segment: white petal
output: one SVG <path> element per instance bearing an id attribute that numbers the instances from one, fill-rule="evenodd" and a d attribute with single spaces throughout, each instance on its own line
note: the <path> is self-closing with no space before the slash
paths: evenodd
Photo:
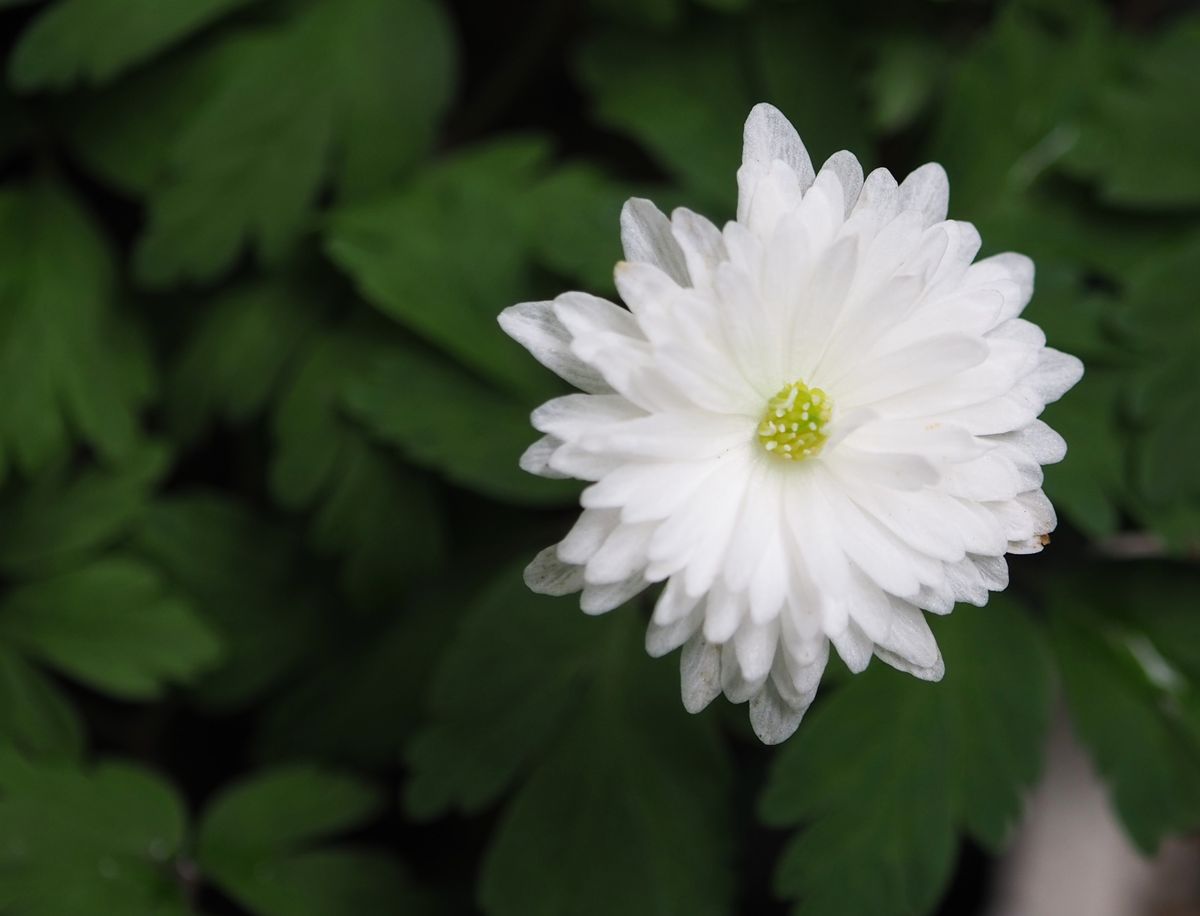
<path id="1" fill-rule="evenodd" d="M 721 231 L 709 220 L 685 208 L 677 208 L 671 214 L 671 231 L 684 256 L 692 286 L 701 290 L 710 290 L 712 281 L 712 275 L 719 263 L 728 257 Z"/>
<path id="2" fill-rule="evenodd" d="M 559 440 L 551 436 L 543 436 L 528 447 L 519 459 L 519 467 L 526 472 L 551 479 L 563 479 L 571 476 L 551 468 L 550 462 L 553 455 L 563 443 Z"/>
<path id="3" fill-rule="evenodd" d="M 879 648 L 917 669 L 924 670 L 935 666 L 941 657 L 936 642 L 923 613 L 913 605 L 898 599 L 893 599 L 889 630 L 883 638 L 877 641 Z M 885 658 L 889 664 L 895 664 L 894 660 Z"/>
<path id="4" fill-rule="evenodd" d="M 773 662 L 779 637 L 779 624 L 776 619 L 762 625 L 748 619 L 743 622 L 734 635 L 733 644 L 738 665 L 744 678 L 750 682 L 767 677 Z"/>
<path id="5" fill-rule="evenodd" d="M 957 375 L 984 362 L 989 356 L 989 348 L 981 340 L 961 335 L 946 335 L 928 339 L 881 356 L 864 359 L 855 369 L 837 382 L 838 404 L 863 405 L 885 400 Z"/>
<path id="6" fill-rule="evenodd" d="M 731 640 L 721 647 L 721 687 L 726 697 L 731 703 L 738 704 L 748 701 L 762 689 L 769 672 L 765 672 L 751 680 L 742 669 L 737 660 L 734 644 Z"/>
<path id="7" fill-rule="evenodd" d="M 864 183 L 862 167 L 857 158 L 849 151 L 843 150 L 836 153 L 828 159 L 822 167 L 821 171 L 829 170 L 836 175 L 843 190 L 845 203 L 845 212 L 847 216 L 854 210 Z"/>
<path id="8" fill-rule="evenodd" d="M 704 599 L 702 596 L 691 596 L 687 594 L 679 577 L 671 577 L 665 586 L 656 603 L 652 618 L 654 623 L 661 626 L 667 626 L 692 616 Z"/>
<path id="9" fill-rule="evenodd" d="M 1041 489 L 1020 494 L 1016 500 L 1030 513 L 1034 520 L 1035 533 L 1039 535 L 1053 532 L 1057 526 L 1057 516 L 1052 504 Z"/>
<path id="10" fill-rule="evenodd" d="M 687 711 L 694 714 L 704 710 L 721 691 L 721 648 L 706 641 L 701 634 L 697 633 L 685 643 L 680 658 L 681 691 L 683 704 Z"/>
<path id="11" fill-rule="evenodd" d="M 622 524 L 609 534 L 604 542 L 587 563 L 585 570 L 585 581 L 590 585 L 614 584 L 625 581 L 636 574 L 640 575 L 646 564 L 646 547 L 656 527 L 653 523 Z"/>
<path id="12" fill-rule="evenodd" d="M 856 624 L 851 623 L 840 632 L 835 634 L 830 634 L 830 639 L 842 660 L 852 673 L 859 673 L 866 669 L 874 653 L 875 645 Z"/>
<path id="13" fill-rule="evenodd" d="M 753 183 L 744 204 L 740 202 L 738 223 L 747 227 L 760 239 L 768 239 L 784 217 L 793 212 L 801 205 L 802 187 L 794 170 L 783 161 L 774 160 L 763 171 L 757 166 L 748 166 L 743 168 L 755 170 Z"/>
<path id="14" fill-rule="evenodd" d="M 564 441 L 575 440 L 596 429 L 602 429 L 613 423 L 642 416 L 642 412 L 620 395 L 600 395 L 574 394 L 556 398 L 546 402 L 534 410 L 531 416 L 531 422 L 535 429 Z"/>
<path id="15" fill-rule="evenodd" d="M 768 103 L 758 103 L 751 111 L 745 124 L 743 138 L 743 164 L 751 163 L 767 166 L 774 160 L 780 160 L 790 166 L 799 180 L 802 190 L 811 185 L 815 177 L 811 160 L 806 149 L 794 127 L 778 109 Z"/>
<path id="16" fill-rule="evenodd" d="M 1032 458 L 1042 465 L 1053 464 L 1062 461 L 1066 454 L 1067 446 L 1063 437 L 1041 420 L 1036 420 L 1021 429 L 987 438 L 1011 444 L 1028 452 Z"/>
<path id="17" fill-rule="evenodd" d="M 557 557 L 565 563 L 576 565 L 585 565 L 620 523 L 619 513 L 613 510 L 599 509 L 585 509 L 566 536 L 557 546 Z"/>
<path id="18" fill-rule="evenodd" d="M 526 568 L 524 572 L 524 582 L 535 593 L 553 596 L 566 595 L 580 590 L 584 585 L 582 567 L 566 564 L 558 558 L 556 545 L 543 549 Z"/>
<path id="19" fill-rule="evenodd" d="M 746 615 L 745 601 L 742 595 L 730 591 L 718 582 L 708 592 L 704 626 L 705 639 L 717 644 L 723 644 L 731 638 Z"/>
<path id="20" fill-rule="evenodd" d="M 574 386 L 590 393 L 604 393 L 612 390 L 598 371 L 576 356 L 570 349 L 571 335 L 555 314 L 553 302 L 526 302 L 509 307 L 499 315 L 498 320 L 504 331 L 528 350 L 539 362 Z"/>
<path id="21" fill-rule="evenodd" d="M 1045 348 L 1039 356 L 1037 367 L 1029 378 L 1044 405 L 1055 402 L 1082 378 L 1084 371 L 1083 362 L 1076 357 L 1051 348 Z"/>
<path id="22" fill-rule="evenodd" d="M 920 213 L 926 226 L 945 220 L 947 216 L 949 197 L 949 182 L 944 168 L 938 163 L 927 163 L 908 175 L 899 186 L 900 209 L 905 210 L 912 210 Z"/>
<path id="23" fill-rule="evenodd" d="M 1034 286 L 1035 267 L 1031 259 L 1021 254 L 1006 252 L 983 259 L 970 266 L 964 279 L 964 285 L 968 287 L 974 286 L 998 290 L 1002 295 L 1003 306 L 997 317 L 998 321 L 1014 318 L 1022 312 L 1032 297 Z"/>
<path id="24" fill-rule="evenodd" d="M 923 667 L 915 665 L 902 656 L 881 648 L 876 648 L 876 656 L 890 666 L 896 669 L 926 681 L 935 682 L 939 681 L 944 677 L 945 671 L 944 662 L 940 654 L 932 665 Z"/>
<path id="25" fill-rule="evenodd" d="M 766 682 L 760 692 L 750 700 L 749 709 L 750 720 L 755 734 L 764 744 L 771 745 L 779 744 L 795 733 L 809 706 L 792 706 L 784 701 L 772 678 Z"/>
<path id="26" fill-rule="evenodd" d="M 681 286 L 689 285 L 688 273 L 683 253 L 673 235 L 670 221 L 651 201 L 639 198 L 630 198 L 623 207 L 620 218 L 621 238 L 626 261 L 647 263 L 659 268 Z"/>
<path id="27" fill-rule="evenodd" d="M 573 292 L 563 294 L 555 299 L 553 307 L 555 315 L 566 329 L 577 339 L 585 340 L 609 334 L 636 340 L 642 337 L 635 320 L 629 311 L 605 299 L 585 293 Z"/>
<path id="28" fill-rule="evenodd" d="M 1008 544 L 1008 552 L 1013 554 L 1020 555 L 1036 554 L 1042 552 L 1046 546 L 1047 540 L 1043 537 L 1036 537 L 1021 541 L 1013 541 Z"/>
<path id="29" fill-rule="evenodd" d="M 652 657 L 657 658 L 665 655 L 685 644 L 692 635 L 697 632 L 703 622 L 703 602 L 695 605 L 686 615 L 667 624 L 660 624 L 652 620 L 647 629 L 645 641 L 647 653 Z"/>
<path id="30" fill-rule="evenodd" d="M 1006 559 L 1002 556 L 972 556 L 971 558 L 979 570 L 985 586 L 991 591 L 1001 591 L 1007 588 L 1009 583 L 1009 571 Z"/>
<path id="31" fill-rule="evenodd" d="M 581 609 L 588 614 L 601 614 L 613 610 L 643 591 L 650 584 L 640 574 L 618 583 L 595 585 L 585 584 L 582 590 L 581 601 Z"/>
<path id="32" fill-rule="evenodd" d="M 658 319 L 668 316 L 673 304 L 683 290 L 679 283 L 657 266 L 647 263 L 622 261 L 618 263 L 614 271 L 614 279 L 622 300 L 640 321 Z"/>

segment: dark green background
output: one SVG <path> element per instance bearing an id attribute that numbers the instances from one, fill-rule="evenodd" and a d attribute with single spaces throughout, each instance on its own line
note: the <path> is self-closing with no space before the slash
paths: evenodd
<path id="1" fill-rule="evenodd" d="M 494 4 L 421 0 L 0 0 L 5 79 L 0 112 L 0 906 L 2 916 L 342 916 L 483 913 L 493 916 L 702 916 L 794 912 L 803 916 L 894 916 L 981 911 L 994 856 L 1004 849 L 1060 696 L 1111 789 L 1116 811 L 1139 848 L 1200 826 L 1200 216 L 1200 19 L 1173 2 L 851 0 L 816 4 L 761 0 L 592 0 Z M 1084 381 L 1046 416 L 1071 447 L 1046 480 L 1062 521 L 1046 554 L 1014 559 L 1010 593 L 934 623 L 949 669 L 942 685 L 926 685 L 877 665 L 853 681 L 834 668 L 801 731 L 780 749 L 758 746 L 740 709 L 720 701 L 698 718 L 680 707 L 675 658 L 651 662 L 642 652 L 643 601 L 596 620 L 522 587 L 521 563 L 566 532 L 578 486 L 521 474 L 529 409 L 562 389 L 496 327 L 503 307 L 576 287 L 611 296 L 620 203 L 635 194 L 729 218 L 743 121 L 755 101 L 773 101 L 795 122 L 817 162 L 841 147 L 898 173 L 937 158 L 951 175 L 951 215 L 979 225 L 987 252 L 1018 249 L 1037 261 L 1037 292 L 1027 315 L 1088 366 Z"/>

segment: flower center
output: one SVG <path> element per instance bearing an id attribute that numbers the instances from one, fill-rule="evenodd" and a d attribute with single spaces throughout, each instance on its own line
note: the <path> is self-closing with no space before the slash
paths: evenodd
<path id="1" fill-rule="evenodd" d="M 827 438 L 825 430 L 832 413 L 832 405 L 826 393 L 818 388 L 810 388 L 800 381 L 795 381 L 783 387 L 769 402 L 757 432 L 759 441 L 768 453 L 790 461 L 799 461 L 819 453 Z"/>

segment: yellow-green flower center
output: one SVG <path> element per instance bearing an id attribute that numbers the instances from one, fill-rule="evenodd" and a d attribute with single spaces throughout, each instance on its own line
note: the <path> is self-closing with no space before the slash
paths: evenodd
<path id="1" fill-rule="evenodd" d="M 817 455 L 827 439 L 825 430 L 832 414 L 832 405 L 826 393 L 818 388 L 810 388 L 799 380 L 784 386 L 769 402 L 757 432 L 759 441 L 767 452 L 784 460 L 797 461 Z"/>

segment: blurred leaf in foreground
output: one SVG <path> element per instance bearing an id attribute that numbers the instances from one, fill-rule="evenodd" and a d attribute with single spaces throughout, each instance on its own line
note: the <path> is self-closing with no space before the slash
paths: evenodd
<path id="1" fill-rule="evenodd" d="M 1122 400 L 1125 388 L 1122 377 L 1116 372 L 1097 367 L 1088 370 L 1066 405 L 1050 405 L 1043 418 L 1068 441 L 1068 452 L 1062 464 L 1046 468 L 1046 491 L 1066 516 L 1086 533 L 1098 539 L 1118 531 L 1122 508 L 1128 503 L 1127 456 L 1120 437 Z"/>
<path id="2" fill-rule="evenodd" d="M 599 31 L 580 48 L 575 67 L 593 97 L 598 120 L 635 138 L 692 195 L 691 204 L 717 220 L 732 211 L 742 142 L 740 127 L 754 104 L 766 100 L 778 106 L 795 124 L 816 164 L 840 148 L 854 149 L 869 162 L 869 146 L 864 135 L 865 101 L 857 94 L 860 81 L 854 32 L 815 6 L 802 9 L 764 9 L 749 15 L 732 29 L 728 20 L 712 16 L 682 32 L 662 34 L 616 30 Z"/>
<path id="3" fill-rule="evenodd" d="M 444 13 L 430 0 L 347 0 L 341 3 L 308 3 L 283 22 L 246 31 L 231 38 L 227 50 L 218 49 L 224 74 L 217 87 L 194 111 L 173 142 L 168 176 L 151 196 L 149 226 L 136 253 L 139 275 L 157 286 L 180 279 L 205 279 L 226 269 L 248 244 L 264 262 L 275 260 L 288 250 L 307 224 L 316 195 L 327 177 L 332 177 L 341 195 L 354 196 L 377 188 L 412 165 L 427 150 L 450 93 L 453 49 Z"/>
<path id="4" fill-rule="evenodd" d="M 200 492 L 157 500 L 147 512 L 133 539 L 136 550 L 163 573 L 219 637 L 223 650 L 221 663 L 196 685 L 199 699 L 215 706 L 237 705 L 263 692 L 291 674 L 317 641 L 322 598 L 300 572 L 304 560 L 294 534 L 263 519 L 241 503 L 219 494 Z"/>
<path id="5" fill-rule="evenodd" d="M 58 0 L 29 26 L 14 49 L 9 66 L 10 81 L 18 88 L 26 90 L 68 87 L 77 82 L 101 83 L 150 57 L 232 10 L 256 0 Z"/>
<path id="6" fill-rule="evenodd" d="M 83 729 L 75 709 L 50 678 L 18 654 L 7 648 L 0 648 L 0 731 L 6 743 L 33 757 L 75 756 L 83 749 Z"/>
<path id="7" fill-rule="evenodd" d="M 410 348 L 393 347 L 376 355 L 345 387 L 345 402 L 350 412 L 379 438 L 396 446 L 411 461 L 427 468 L 468 489 L 502 501 L 532 505 L 559 505 L 574 500 L 580 487 L 573 481 L 541 479 L 522 470 L 517 462 L 536 434 L 530 432 L 528 413 L 523 403 L 445 361 Z"/>
<path id="8" fill-rule="evenodd" d="M 172 861 L 182 845 L 186 823 L 183 803 L 168 785 L 141 768 L 111 761 L 86 771 L 69 764 L 40 763 L 36 766 L 10 751 L 0 751 L 0 822 L 4 825 L 0 848 L 0 910 L 22 916 L 94 916 L 99 913 L 145 914 L 149 916 L 184 916 L 189 912 L 182 885 L 176 878 Z"/>
<path id="9" fill-rule="evenodd" d="M 1141 431 L 1130 444 L 1136 458 L 1136 481 L 1145 505 L 1139 513 L 1146 523 L 1169 539 L 1176 548 L 1184 552 L 1200 543 L 1200 479 L 1193 456 L 1200 447 L 1200 425 L 1195 419 L 1200 408 L 1200 389 L 1195 382 L 1200 354 L 1200 311 L 1197 307 L 1197 291 L 1200 280 L 1200 233 L 1193 232 L 1145 259 L 1129 273 L 1124 299 L 1139 358 L 1134 378 L 1137 394 L 1135 416 Z"/>
<path id="10" fill-rule="evenodd" d="M 154 489 L 167 469 L 167 454 L 164 448 L 146 448 L 127 464 L 115 469 L 90 468 L 70 477 L 60 470 L 46 473 L 32 480 L 25 488 L 0 504 L 5 523 L 0 529 L 0 569 L 9 574 L 26 576 L 71 565 L 87 553 L 113 541 L 133 526 L 148 504 Z"/>
<path id="11" fill-rule="evenodd" d="M 1195 118 L 1182 117 L 1182 113 L 1194 109 L 1200 89 L 1200 69 L 1195 64 L 1200 55 L 1200 18 L 1193 16 L 1175 24 L 1160 36 L 1139 46 L 1131 61 L 1131 72 L 1123 82 L 1108 82 L 1091 112 L 1082 120 L 1080 136 L 1068 155 L 1065 163 L 1073 173 L 1096 181 L 1105 200 L 1124 206 L 1169 209 L 1200 207 L 1200 131 Z"/>
<path id="12" fill-rule="evenodd" d="M 313 336 L 311 345 L 298 355 L 284 379 L 284 395 L 273 408 L 274 446 L 270 470 L 272 495 L 286 508 L 314 512 L 309 541 L 321 551 L 341 555 L 346 592 L 364 605 L 373 606 L 394 601 L 416 575 L 429 573 L 443 559 L 444 537 L 436 490 L 423 478 L 397 462 L 368 438 L 367 431 L 346 409 L 344 395 L 347 387 L 363 376 L 379 353 L 399 351 L 399 345 L 373 327 L 327 329 Z M 401 388 L 385 393 L 390 402 L 406 404 L 412 394 Z"/>
<path id="13" fill-rule="evenodd" d="M 292 278 L 273 278 L 230 289 L 204 305 L 176 360 L 169 381 L 169 401 L 176 425 L 185 436 L 195 435 L 217 418 L 236 424 L 245 424 L 262 413 L 277 394 L 290 363 L 317 328 L 321 307 Z"/>
<path id="14" fill-rule="evenodd" d="M 932 686 L 877 664 L 818 705 L 800 736 L 778 754 L 760 807 L 765 820 L 772 825 L 803 825 L 778 864 L 777 889 L 784 897 L 797 898 L 804 916 L 883 916 L 932 912 L 952 873 L 960 829 L 993 850 L 1001 849 L 1019 812 L 1022 794 L 1038 775 L 1051 693 L 1050 667 L 1041 636 L 1019 607 L 994 595 L 987 609 L 961 608 L 934 627 L 948 665 L 944 682 Z"/>
<path id="15" fill-rule="evenodd" d="M 1196 634 L 1177 606 L 1161 612 L 1154 606 L 1158 600 L 1177 601 L 1181 592 L 1168 593 L 1158 572 L 1133 566 L 1107 575 L 1080 575 L 1056 581 L 1047 596 L 1052 615 L 1054 644 L 1074 727 L 1090 751 L 1103 778 L 1108 782 L 1116 809 L 1132 840 L 1147 854 L 1153 853 L 1164 836 L 1193 831 L 1200 826 L 1200 682 L 1185 640 Z M 1194 580 L 1182 594 L 1195 595 Z"/>
<path id="16" fill-rule="evenodd" d="M 600 622 L 581 615 L 570 600 L 552 601 L 529 594 L 516 570 L 507 571 L 471 609 L 435 677 L 428 727 L 416 737 L 407 756 L 414 774 L 405 794 L 408 808 L 415 816 L 428 817 L 453 809 L 476 812 L 515 785 L 484 863 L 479 893 L 481 906 L 492 916 L 548 916 L 569 910 L 582 916 L 651 910 L 664 914 L 723 914 L 731 911 L 732 877 L 727 761 L 708 719 L 687 717 L 678 712 L 678 684 L 667 666 L 657 665 L 636 648 L 640 620 L 627 610 Z"/>
<path id="17" fill-rule="evenodd" d="M 344 916 L 349 913 L 419 913 L 425 909 L 407 876 L 391 855 L 343 847 L 324 849 L 313 847 L 320 840 L 356 828 L 379 815 L 383 800 L 372 788 L 353 778 L 303 765 L 266 772 L 226 790 L 207 808 L 199 829 L 196 858 L 204 874 L 256 916 Z"/>
<path id="18" fill-rule="evenodd" d="M 1116 60 L 1116 51 L 1103 8 L 1086 0 L 1068 0 L 1056 8 L 1035 9 L 1030 3 L 1006 4 L 992 26 L 953 72 L 929 147 L 929 155 L 944 165 L 951 178 L 953 210 L 981 222 L 992 209 L 1013 206 L 1046 170 L 1056 165 L 1078 141 L 1078 119 Z M 997 130 L 997 118 L 1003 119 L 1004 129 Z"/>
<path id="19" fill-rule="evenodd" d="M 255 742 L 262 758 L 273 760 L 302 756 L 332 762 L 387 769 L 398 761 L 402 745 L 420 721 L 429 680 L 455 625 L 457 611 L 471 579 L 459 576 L 452 582 L 439 580 L 438 587 L 406 603 L 395 616 L 376 615 L 365 619 L 357 632 L 347 634 L 344 623 L 338 646 L 328 646 L 321 659 L 267 709 Z"/>
<path id="20" fill-rule="evenodd" d="M 338 212 L 331 221 L 326 247 L 334 261 L 352 277 L 364 298 L 392 318 L 468 366 L 513 391 L 537 396 L 545 393 L 546 375 L 501 333 L 495 319 L 502 307 L 523 297 L 529 286 L 530 216 L 522 199 L 533 191 L 538 176 L 545 170 L 549 151 L 545 143 L 534 138 L 493 142 L 443 163 L 393 195 Z"/>
<path id="21" fill-rule="evenodd" d="M 22 584 L 8 591 L 0 605 L 0 641 L 33 655 L 73 678 L 114 695 L 129 699 L 151 699 L 161 695 L 168 684 L 187 683 L 218 660 L 221 647 L 212 631 L 154 569 L 131 557 L 110 556 L 73 570 Z"/>
<path id="22" fill-rule="evenodd" d="M 138 440 L 138 412 L 146 398 L 144 357 L 111 311 L 115 279 L 107 243 L 96 226 L 64 189 L 47 179 L 37 179 L 26 187 L 0 189 L 0 392 L 0 480 L 11 463 L 28 474 L 63 456 L 70 440 L 76 436 L 94 447 L 108 461 L 130 457 Z"/>

